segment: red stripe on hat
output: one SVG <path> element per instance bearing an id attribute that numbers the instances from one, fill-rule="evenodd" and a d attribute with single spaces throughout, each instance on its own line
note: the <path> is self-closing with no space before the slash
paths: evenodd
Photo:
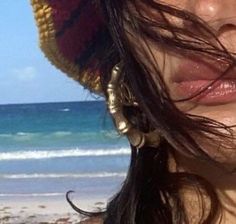
<path id="1" fill-rule="evenodd" d="M 67 29 L 63 35 L 58 37 L 57 41 L 59 49 L 65 58 L 66 58 L 72 62 L 74 62 L 82 53 L 86 48 L 100 28 L 103 24 L 103 20 L 101 16 L 98 12 L 98 10 L 93 4 L 89 4 L 81 14 L 73 25 L 73 26 Z"/>
<path id="2" fill-rule="evenodd" d="M 52 14 L 53 18 L 54 26 L 57 31 L 61 29 L 66 21 L 70 19 L 71 13 L 79 7 L 81 7 L 81 2 L 84 2 L 80 0 L 50 0 L 49 3 L 52 9 Z M 91 0 L 87 0 L 89 1 Z"/>

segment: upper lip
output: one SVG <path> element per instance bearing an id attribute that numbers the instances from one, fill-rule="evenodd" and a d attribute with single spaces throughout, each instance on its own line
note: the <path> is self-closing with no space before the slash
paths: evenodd
<path id="1" fill-rule="evenodd" d="M 226 62 L 224 62 L 221 60 L 205 60 L 197 58 L 192 58 L 188 59 L 183 59 L 180 63 L 177 69 L 172 78 L 172 81 L 176 83 L 187 82 L 187 81 L 206 80 L 213 81 L 217 79 L 217 78 L 224 79 L 236 79 L 236 70 L 235 68 L 229 69 L 229 71 L 221 77 L 220 76 L 226 71 L 229 66 Z"/>

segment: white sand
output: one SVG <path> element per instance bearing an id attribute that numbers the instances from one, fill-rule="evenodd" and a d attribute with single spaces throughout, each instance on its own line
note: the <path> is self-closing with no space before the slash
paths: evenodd
<path id="1" fill-rule="evenodd" d="M 0 223 L 3 224 L 44 224 L 48 223 L 63 224 L 69 224 L 79 223 L 81 218 L 70 206 L 67 202 L 65 198 L 52 198 L 54 197 L 46 198 L 48 197 L 42 198 L 35 197 L 33 198 L 13 198 L 10 200 L 3 199 L 5 200 L 0 199 Z M 104 208 L 106 203 L 104 198 L 97 198 L 93 200 L 92 199 L 72 200 L 82 209 L 92 211 L 96 211 L 100 208 Z"/>

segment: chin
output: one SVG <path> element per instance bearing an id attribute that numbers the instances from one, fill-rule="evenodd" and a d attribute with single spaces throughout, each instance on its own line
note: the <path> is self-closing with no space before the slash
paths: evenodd
<path id="1" fill-rule="evenodd" d="M 221 137 L 216 136 L 209 134 L 209 139 L 201 138 L 195 135 L 194 137 L 200 145 L 203 150 L 215 161 L 216 161 L 228 170 L 231 171 L 236 169 L 236 103 L 229 103 L 231 104 L 213 105 L 215 106 L 199 105 L 195 106 L 188 110 L 183 112 L 190 114 L 205 117 L 216 121 L 229 127 L 228 131 L 225 129 L 219 130 L 228 136 L 227 138 Z"/>
<path id="2" fill-rule="evenodd" d="M 222 129 L 222 133 L 227 135 L 227 137 L 220 137 L 210 134 L 208 134 L 210 138 L 209 139 L 197 137 L 195 138 L 199 143 L 201 147 L 209 156 L 211 158 L 228 171 L 232 172 L 230 171 L 236 170 L 236 128 L 230 128 L 230 132 L 228 132 L 224 129 L 223 131 Z M 231 120 L 227 120 L 227 122 L 229 121 Z"/>

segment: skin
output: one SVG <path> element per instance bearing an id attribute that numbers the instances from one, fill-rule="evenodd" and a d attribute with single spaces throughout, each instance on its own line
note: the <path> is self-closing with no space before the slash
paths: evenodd
<path id="1" fill-rule="evenodd" d="M 215 34 L 223 45 L 231 52 L 236 52 L 236 0 L 162 0 L 161 2 L 165 4 L 170 5 L 192 12 L 210 25 Z M 187 158 L 182 155 L 177 155 L 178 164 L 182 164 L 178 169 L 198 174 L 206 178 L 216 189 L 223 206 L 223 218 L 222 223 L 228 224 L 231 223 L 236 223 L 236 174 L 223 171 L 223 170 L 202 161 L 198 161 L 192 158 Z M 185 113 L 207 117 L 228 125 L 236 124 L 236 117 L 235 113 L 236 109 L 236 99 L 230 102 L 222 103 L 203 104 L 202 102 L 188 100 L 181 103 L 176 103 L 176 106 Z M 165 82 L 169 89 L 171 97 L 175 100 L 181 99 L 183 97 L 176 89 L 176 82 L 174 80 L 176 72 L 181 64 L 189 55 L 175 53 L 155 46 L 150 43 L 151 51 L 155 58 L 162 72 Z M 223 164 L 228 171 L 236 168 L 236 159 L 235 142 L 232 142 L 233 148 L 229 150 L 221 146 L 219 151 L 215 150 L 219 143 L 211 144 L 202 139 L 199 139 L 199 144 L 202 144 L 210 155 L 219 162 Z M 168 19 L 179 26 L 191 26 L 190 24 L 185 24 L 177 18 L 167 15 Z M 190 217 L 193 224 L 198 215 L 197 209 L 189 208 Z M 191 195 L 191 191 L 185 191 L 184 196 L 188 202 L 196 200 Z M 216 64 L 217 59 L 201 59 L 209 66 Z M 154 19 L 161 19 L 154 12 L 150 11 L 148 12 Z M 140 52 L 138 52 L 144 61 L 145 61 Z M 232 128 L 235 135 L 236 129 Z M 192 69 L 196 69 L 194 65 Z M 236 77 L 236 70 L 235 72 L 235 79 Z"/>
<path id="2" fill-rule="evenodd" d="M 163 3 L 176 6 L 182 9 L 187 10 L 195 14 L 202 19 L 208 23 L 213 29 L 218 38 L 223 45 L 231 52 L 236 52 L 236 40 L 235 42 L 236 34 L 236 1 L 232 0 L 223 1 L 221 0 L 182 0 L 180 1 L 168 0 L 163 1 Z M 189 101 L 177 106 L 181 108 L 186 112 L 211 118 L 224 123 L 228 125 L 236 124 L 236 117 L 233 112 L 235 111 L 236 107 L 236 103 L 234 102 L 228 104 L 216 105 L 207 105 L 195 104 L 193 109 L 192 107 L 193 103 Z M 172 90 L 175 84 L 171 81 L 174 75 L 174 70 L 178 67 L 181 62 L 182 58 L 175 55 L 165 55 L 167 63 L 169 60 L 169 66 L 165 66 L 164 76 L 167 84 Z M 158 58 L 162 57 L 159 51 L 156 55 Z M 172 91 L 172 96 L 173 96 L 179 93 L 173 92 Z M 170 18 L 173 20 L 175 18 Z"/>

